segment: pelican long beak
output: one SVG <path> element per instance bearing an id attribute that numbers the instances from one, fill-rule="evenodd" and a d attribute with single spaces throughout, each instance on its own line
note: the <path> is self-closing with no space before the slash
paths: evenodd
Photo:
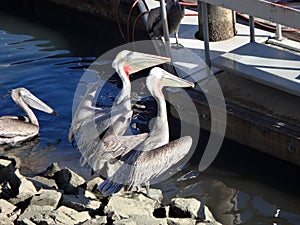
<path id="1" fill-rule="evenodd" d="M 118 54 L 113 62 L 112 66 L 115 68 L 123 62 L 129 74 L 135 73 L 144 69 L 159 65 L 165 63 L 171 62 L 171 58 L 154 55 L 136 52 L 125 50 L 123 50 Z"/>
<path id="2" fill-rule="evenodd" d="M 160 71 L 162 78 L 161 80 L 162 86 L 177 87 L 194 87 L 194 83 L 188 81 L 178 77 L 160 68 L 156 67 L 155 70 L 159 70 L 154 72 L 156 72 L 159 73 Z"/>
<path id="3" fill-rule="evenodd" d="M 44 112 L 55 115 L 58 115 L 56 111 L 55 111 L 50 107 L 39 99 L 34 95 L 26 89 L 22 88 L 24 89 L 20 90 L 20 95 L 23 99 L 25 103 L 26 103 L 31 107 Z"/>

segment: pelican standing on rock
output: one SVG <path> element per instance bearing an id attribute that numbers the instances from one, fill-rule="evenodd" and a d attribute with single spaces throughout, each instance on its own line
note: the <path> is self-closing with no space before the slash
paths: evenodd
<path id="1" fill-rule="evenodd" d="M 103 82 L 99 82 L 94 84 L 89 88 L 78 107 L 77 111 L 74 115 L 69 133 L 69 140 L 72 141 L 76 138 L 78 148 L 82 154 L 81 161 L 81 165 L 87 164 L 95 171 L 100 171 L 106 161 L 109 161 L 119 155 L 115 153 L 107 155 L 114 146 L 114 141 L 116 136 L 122 136 L 129 126 L 132 114 L 131 105 L 131 86 L 129 78 L 130 75 L 144 69 L 168 62 L 170 62 L 170 58 L 130 51 L 122 50 L 116 57 L 111 66 L 115 69 L 122 81 L 122 89 L 120 93 L 115 99 L 113 107 L 107 108 L 93 107 L 93 99 L 95 98 L 98 88 L 103 85 Z M 143 135 L 139 136 L 143 141 Z"/>
<path id="2" fill-rule="evenodd" d="M 18 88 L 11 91 L 11 98 L 15 101 L 18 106 L 26 112 L 27 116 L 4 116 L 0 117 L 0 143 L 1 145 L 5 144 L 14 145 L 18 142 L 24 141 L 32 138 L 37 135 L 38 135 L 39 131 L 39 123 L 34 113 L 30 108 L 31 107 L 36 109 L 50 114 L 57 115 L 55 111 L 31 93 L 31 92 L 24 88 Z"/>
<path id="3" fill-rule="evenodd" d="M 173 75 L 160 68 L 156 67 L 151 70 L 146 82 L 147 87 L 157 102 L 158 108 L 158 113 L 156 118 L 154 118 L 153 126 L 147 138 L 135 148 L 122 157 L 123 163 L 113 176 L 107 179 L 99 186 L 99 190 L 106 195 L 117 193 L 125 185 L 127 190 L 129 190 L 136 186 L 146 183 L 147 193 L 149 196 L 149 184 L 150 180 L 162 174 L 173 165 L 175 164 L 187 154 L 192 144 L 192 138 L 189 136 L 185 136 L 170 142 L 169 141 L 169 130 L 167 116 L 167 112 L 165 100 L 162 90 L 163 86 L 178 87 L 193 87 L 194 84 Z M 132 140 L 135 137 L 131 137 Z"/>
<path id="4" fill-rule="evenodd" d="M 166 8 L 167 14 L 167 18 L 169 34 L 174 34 L 175 36 L 176 41 L 176 45 L 179 46 L 178 38 L 178 34 L 181 20 L 184 17 L 185 7 L 179 3 L 179 0 L 167 0 Z M 147 28 L 148 31 L 153 37 L 160 38 L 163 36 L 163 22 L 161 18 L 161 11 L 160 7 L 156 7 L 158 8 L 151 9 L 148 15 Z"/>

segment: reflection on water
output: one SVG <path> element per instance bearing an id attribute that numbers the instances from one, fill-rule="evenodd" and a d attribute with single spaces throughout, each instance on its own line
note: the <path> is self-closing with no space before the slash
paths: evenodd
<path id="1" fill-rule="evenodd" d="M 73 96 L 79 81 L 85 70 L 98 56 L 123 42 L 118 37 L 119 35 L 115 25 L 110 23 L 102 23 L 100 27 L 93 27 L 79 26 L 78 22 L 75 26 L 62 24 L 58 27 L 56 21 L 41 23 L 37 19 L 12 16 L 1 12 L 0 17 L 0 115 L 19 115 L 24 114 L 7 94 L 8 90 L 22 86 L 26 87 L 33 93 L 52 107 L 60 114 L 57 118 L 41 112 L 35 111 L 40 122 L 40 136 L 13 149 L 0 150 L 0 154 L 13 154 L 19 156 L 22 160 L 22 172 L 28 174 L 34 174 L 43 170 L 53 162 L 58 162 L 61 167 L 67 166 L 90 180 L 89 169 L 79 167 L 79 154 L 67 140 L 68 131 L 71 120 Z M 194 197 L 206 203 L 210 208 L 217 219 L 224 224 L 264 224 L 273 225 L 300 224 L 300 210 L 299 185 L 297 181 L 299 174 L 299 168 L 288 165 L 277 160 L 273 160 L 237 144 L 226 142 L 216 160 L 208 170 L 200 173 L 197 169 L 197 163 L 192 162 L 181 171 L 171 178 L 156 186 L 163 189 L 164 196 L 166 201 L 175 196 Z M 111 85 L 112 91 L 107 91 L 108 99 L 112 98 L 117 92 L 117 85 Z M 137 122 L 146 129 L 146 122 L 136 117 Z M 153 107 L 148 100 L 148 108 Z M 110 101 L 101 103 L 106 105 Z"/>

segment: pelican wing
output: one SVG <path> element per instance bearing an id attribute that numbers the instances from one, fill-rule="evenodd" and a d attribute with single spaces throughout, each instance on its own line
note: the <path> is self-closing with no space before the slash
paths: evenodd
<path id="1" fill-rule="evenodd" d="M 0 118 L 0 137 L 11 138 L 18 136 L 29 136 L 35 134 L 39 131 L 39 127 L 35 125 L 24 121 L 24 119 L 22 120 L 20 119 L 24 117 L 12 116 L 4 116 Z"/>
<path id="2" fill-rule="evenodd" d="M 104 83 L 101 79 L 100 81 L 95 82 L 89 87 L 88 88 L 86 92 L 78 106 L 76 111 L 72 119 L 72 122 L 70 127 L 69 132 L 68 138 L 70 142 L 73 142 L 74 138 L 78 133 L 79 132 L 81 127 L 84 123 L 88 121 L 92 121 L 95 117 L 96 114 L 99 117 L 109 113 L 109 108 L 103 108 L 95 107 L 93 106 L 93 102 L 97 92 L 98 88 L 99 88 L 103 87 Z"/>
<path id="3" fill-rule="evenodd" d="M 175 164 L 187 154 L 192 144 L 192 138 L 189 136 L 185 136 L 160 147 L 149 151 L 133 151 L 128 157 L 124 163 L 115 173 L 112 177 L 104 181 L 99 187 L 100 191 L 105 194 L 112 194 L 118 192 L 124 185 L 128 185 L 130 188 L 134 186 L 142 184 L 149 180 L 159 176 Z"/>
<path id="4" fill-rule="evenodd" d="M 161 23 L 160 20 L 161 20 L 160 7 L 156 7 L 158 8 L 151 9 L 148 15 L 147 24 L 147 28 L 148 32 L 152 33 L 157 27 L 161 27 L 159 28 L 162 29 L 162 26 L 157 24 Z"/>
<path id="5" fill-rule="evenodd" d="M 113 147 L 107 144 L 110 140 L 114 140 L 118 136 L 122 136 L 128 127 L 129 125 L 132 113 L 132 110 L 123 112 L 122 114 L 117 114 L 113 116 L 107 115 L 107 118 L 104 118 L 103 122 L 97 121 L 91 121 L 89 124 L 88 122 L 83 130 L 82 128 L 81 134 L 77 141 L 78 147 L 82 155 L 81 160 L 81 165 L 88 164 L 93 167 L 95 167 L 91 165 L 95 165 L 94 161 L 99 161 L 97 160 L 102 157 L 103 152 L 108 151 Z M 104 136 L 98 131 L 98 125 L 102 126 L 99 129 L 101 129 L 105 126 L 107 126 L 107 130 Z M 115 120 L 115 121 L 108 130 L 108 128 L 111 120 Z M 98 158 L 96 160 L 92 157 Z M 103 123 L 108 123 L 105 125 Z"/>
<path id="6" fill-rule="evenodd" d="M 89 141 L 91 139 L 96 139 L 96 137 L 100 136 L 104 131 L 108 129 L 109 126 L 123 113 L 124 109 L 125 108 L 119 107 L 115 107 L 112 109 L 113 108 L 89 109 L 91 110 L 86 113 L 86 117 L 76 118 L 74 118 L 70 127 L 69 132 L 69 141 L 73 141 L 76 136 L 84 134 L 88 137 Z"/>
<path id="7" fill-rule="evenodd" d="M 185 8 L 182 4 L 181 6 L 178 2 L 174 4 L 173 4 L 170 6 L 169 7 L 167 15 L 168 25 L 170 35 L 171 34 L 175 34 L 173 33 L 178 32 L 181 21 L 184 16 Z"/>
<path id="8" fill-rule="evenodd" d="M 147 133 L 135 135 L 122 136 L 128 128 L 131 120 L 132 110 L 123 113 L 114 123 L 108 130 L 103 138 L 98 137 L 92 141 L 84 143 L 80 146 L 80 151 L 82 155 L 81 160 L 81 165 L 87 164 L 91 166 L 94 171 L 99 171 L 103 167 L 104 163 L 122 156 L 127 153 L 138 145 L 148 137 Z"/>
<path id="9" fill-rule="evenodd" d="M 88 164 L 92 167 L 95 172 L 100 171 L 103 167 L 105 162 L 109 162 L 123 156 L 129 152 L 142 142 L 148 137 L 148 133 L 143 133 L 143 134 L 124 136 L 118 137 L 116 136 L 113 138 L 108 139 L 103 142 L 101 142 L 100 148 L 93 152 L 93 154 L 89 156 L 88 160 Z"/>

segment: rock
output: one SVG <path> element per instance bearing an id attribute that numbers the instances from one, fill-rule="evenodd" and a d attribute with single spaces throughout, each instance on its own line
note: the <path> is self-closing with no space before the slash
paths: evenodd
<path id="1" fill-rule="evenodd" d="M 107 217 L 105 216 L 96 216 L 96 218 L 94 218 L 83 223 L 80 225 L 106 225 L 107 223 Z"/>
<path id="2" fill-rule="evenodd" d="M 217 221 L 216 220 L 207 206 L 204 206 L 204 217 L 203 219 L 204 223 L 202 224 L 207 224 L 208 221 L 211 225 L 223 225 Z M 201 224 L 200 222 L 199 225 Z"/>
<path id="3" fill-rule="evenodd" d="M 168 217 L 169 213 L 169 208 L 171 207 L 167 206 L 162 206 L 158 208 L 155 208 L 153 212 L 153 216 L 157 218 L 164 218 Z"/>
<path id="4" fill-rule="evenodd" d="M 51 224 L 68 225 L 79 224 L 83 222 L 87 221 L 91 219 L 88 212 L 87 211 L 83 212 L 78 212 L 72 209 L 68 208 L 64 206 L 60 206 L 56 211 L 50 210 L 45 210 L 40 207 L 40 208 L 33 211 L 29 211 L 25 212 L 17 219 L 16 224 L 19 225 L 23 225 L 24 223 L 23 224 L 24 219 L 27 219 L 32 222 L 36 224 L 50 225 Z"/>
<path id="5" fill-rule="evenodd" d="M 170 207 L 169 214 L 170 217 L 179 218 L 192 218 L 196 219 L 197 218 L 201 219 L 203 218 L 203 214 L 201 206 L 201 202 L 193 198 L 173 198 L 171 201 Z"/>
<path id="6" fill-rule="evenodd" d="M 85 190 L 83 196 L 85 196 L 85 197 L 90 199 L 93 200 L 97 200 L 97 197 L 95 196 L 96 195 L 91 192 L 87 190 Z"/>
<path id="7" fill-rule="evenodd" d="M 194 225 L 196 224 L 196 220 L 191 218 L 167 218 L 167 224 L 170 225 Z"/>
<path id="8" fill-rule="evenodd" d="M 36 190 L 33 184 L 20 174 L 19 169 L 16 168 L 15 165 L 18 164 L 15 160 L 10 160 L 1 158 L 0 161 L 0 183 L 7 182 L 8 182 L 12 192 L 14 196 L 21 195 L 27 195 L 32 196 L 35 192 L 36 194 Z"/>
<path id="9" fill-rule="evenodd" d="M 135 219 L 129 218 L 128 219 L 124 219 L 115 221 L 114 220 L 113 225 L 139 225 L 133 220 Z"/>
<path id="10" fill-rule="evenodd" d="M 9 154 L 6 156 L 0 156 L 0 160 L 2 159 L 11 161 L 13 165 L 14 168 L 16 169 L 20 169 L 21 163 L 20 157 L 19 159 L 17 156 L 16 156 Z M 0 167 L 1 169 L 1 165 Z"/>
<path id="11" fill-rule="evenodd" d="M 23 210 L 24 210 L 23 214 L 19 217 L 18 222 L 22 221 L 23 220 L 19 218 L 26 218 L 31 220 L 36 219 L 39 221 L 44 221 L 44 219 L 47 223 L 51 221 L 48 217 L 48 213 L 49 214 L 58 207 L 61 197 L 62 194 L 59 191 L 55 190 L 49 190 L 41 189 L 38 193 L 31 198 L 29 204 L 23 203 Z M 39 213 L 43 213 L 41 215 L 37 216 Z M 42 216 L 45 215 L 45 217 Z"/>
<path id="12" fill-rule="evenodd" d="M 14 205 L 7 201 L 3 199 L 0 199 L 0 225 L 8 225 L 13 224 L 13 222 L 16 218 L 18 216 L 17 212 L 15 215 L 14 210 L 17 208 Z"/>
<path id="13" fill-rule="evenodd" d="M 10 220 L 9 220 L 7 216 L 3 215 L 0 213 L 0 225 L 13 225 L 14 223 Z"/>
<path id="14" fill-rule="evenodd" d="M 38 176 L 31 178 L 26 178 L 20 174 L 19 170 L 14 166 L 18 163 L 13 160 L 4 159 L 0 157 L 0 225 L 5 224 L 29 225 L 38 224 L 47 225 L 54 224 L 67 225 L 71 224 L 96 225 L 107 224 L 126 225 L 131 224 L 156 225 L 180 225 L 199 224 L 221 225 L 215 219 L 207 207 L 195 199 L 174 198 L 170 205 L 161 205 L 158 200 L 162 200 L 162 192 L 157 189 L 150 189 L 151 198 L 146 197 L 146 188 L 138 189 L 138 192 L 121 192 L 109 197 L 100 195 L 100 200 L 97 191 L 98 185 L 104 181 L 98 177 L 86 183 L 83 178 L 67 168 L 59 170 L 57 165 L 53 164 L 46 173 L 49 178 Z"/>
<path id="15" fill-rule="evenodd" d="M 150 188 L 149 193 L 150 191 L 150 197 L 153 199 L 159 201 L 157 202 L 161 202 L 163 198 L 163 194 L 161 190 L 159 189 Z M 146 196 L 147 194 L 146 188 L 139 188 L 138 192 L 144 193 Z"/>
<path id="16" fill-rule="evenodd" d="M 99 177 L 95 177 L 94 179 L 90 180 L 87 184 L 87 189 L 90 191 L 94 192 L 98 187 L 104 180 L 103 179 Z"/>
<path id="17" fill-rule="evenodd" d="M 113 222 L 114 225 L 141 225 L 139 224 L 146 225 L 168 225 L 167 220 L 168 219 L 162 218 L 160 219 L 152 217 L 153 216 L 143 215 L 131 215 L 130 218 L 118 220 Z"/>
<path id="18" fill-rule="evenodd" d="M 73 209 L 63 206 L 62 206 L 57 210 L 56 214 L 59 215 L 63 215 L 68 217 L 73 223 L 63 223 L 63 221 L 60 221 L 61 223 L 59 224 L 77 224 L 82 223 L 91 219 L 91 218 L 88 212 L 86 211 L 82 212 L 78 212 Z M 57 221 L 59 221 L 58 219 L 58 217 L 57 216 Z"/>
<path id="19" fill-rule="evenodd" d="M 104 209 L 104 213 L 110 216 L 113 220 L 117 220 L 123 218 L 128 218 L 133 215 L 145 215 L 152 216 L 154 210 L 157 206 L 158 205 L 157 201 L 154 200 L 146 197 L 142 194 L 137 194 L 133 193 L 131 197 L 127 197 L 118 195 L 114 195 L 110 198 L 108 203 L 105 207 Z"/>
<path id="20" fill-rule="evenodd" d="M 11 214 L 16 208 L 14 205 L 7 201 L 3 199 L 0 199 L 0 214 L 7 215 Z"/>
<path id="21" fill-rule="evenodd" d="M 48 179 L 44 177 L 40 176 L 36 176 L 32 178 L 28 178 L 34 185 L 35 186 L 37 190 L 44 189 L 56 189 L 58 188 L 55 181 L 52 179 Z"/>
<path id="22" fill-rule="evenodd" d="M 33 211 L 26 211 L 19 216 L 18 218 L 15 222 L 16 225 L 21 225 L 25 224 L 22 222 L 26 219 L 34 223 L 35 224 L 46 224 L 44 225 L 52 224 L 56 224 L 54 219 L 50 216 L 53 212 L 50 210 L 45 210 L 41 208 L 39 208 Z"/>
<path id="23" fill-rule="evenodd" d="M 8 199 L 12 196 L 14 196 L 14 194 L 11 189 L 9 184 L 7 183 L 9 182 L 2 182 L 4 183 L 0 184 L 0 198 L 7 199 Z"/>
<path id="24" fill-rule="evenodd" d="M 29 196 L 33 196 L 37 191 L 35 187 L 32 182 L 28 180 L 23 176 L 20 174 L 19 170 L 16 170 L 15 173 L 15 175 L 19 178 L 21 182 L 19 188 L 19 193 L 17 197 L 23 196 L 24 195 Z"/>
<path id="25" fill-rule="evenodd" d="M 62 202 L 61 204 L 68 207 L 76 210 L 77 211 L 91 211 L 96 210 L 100 207 L 101 203 L 101 202 L 94 199 L 91 199 L 82 195 L 63 195 Z"/>
<path id="26" fill-rule="evenodd" d="M 86 183 L 84 179 L 85 178 L 83 178 L 71 170 L 67 168 L 65 168 L 55 173 L 54 176 L 55 181 L 58 187 L 59 188 L 63 190 L 67 194 L 78 194 L 85 189 L 86 189 Z"/>
<path id="27" fill-rule="evenodd" d="M 28 207 L 27 207 L 25 211 L 33 211 L 37 209 L 41 208 L 45 210 L 52 210 L 56 209 L 58 205 L 62 195 L 59 191 L 55 190 L 48 190 L 42 189 L 34 196 L 33 196 Z"/>
<path id="28" fill-rule="evenodd" d="M 199 220 L 200 222 L 202 221 L 207 223 L 208 222 L 212 225 L 220 225 L 220 223 L 216 221 L 212 214 L 208 208 L 208 207 L 204 205 L 199 201 L 193 198 L 173 198 L 171 201 L 169 212 L 169 217 L 178 218 L 190 218 Z M 176 220 L 179 221 L 180 223 L 180 220 Z"/>
<path id="29" fill-rule="evenodd" d="M 37 225 L 35 223 L 26 218 L 22 220 L 24 221 L 21 222 L 22 225 Z"/>
<path id="30" fill-rule="evenodd" d="M 53 163 L 44 171 L 39 175 L 47 178 L 53 178 L 55 173 L 61 170 L 58 164 L 58 163 L 55 162 Z"/>
<path id="31" fill-rule="evenodd" d="M 6 168 L 10 166 L 14 169 L 12 170 L 15 170 L 15 168 L 11 160 L 0 158 L 0 171 L 1 173 L 1 169 Z M 5 177 L 5 174 L 1 174 L 4 175 Z M 3 176 L 0 177 L 3 178 Z"/>
<path id="32" fill-rule="evenodd" d="M 8 182 L 14 195 L 17 195 L 19 192 L 19 187 L 21 183 L 21 181 L 19 177 L 15 174 L 16 168 L 14 164 L 11 160 L 7 159 L 2 159 L 1 157 L 0 162 L 0 183 L 7 182 Z"/>

